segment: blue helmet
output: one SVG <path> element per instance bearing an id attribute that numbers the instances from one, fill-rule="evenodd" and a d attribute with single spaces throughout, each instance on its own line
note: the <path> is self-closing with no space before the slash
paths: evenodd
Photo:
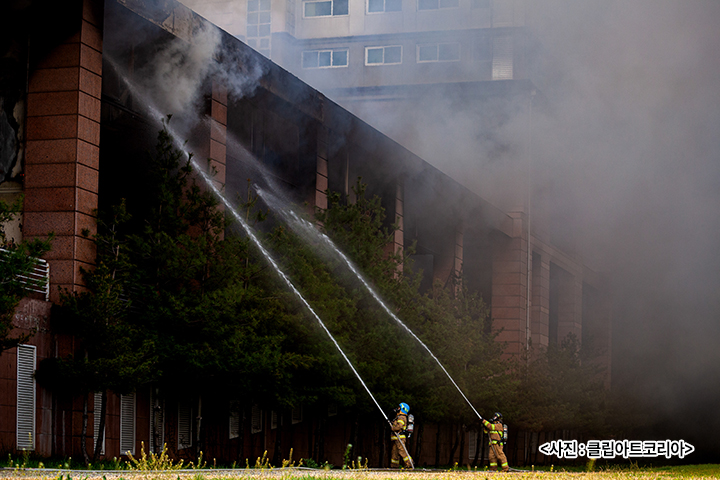
<path id="1" fill-rule="evenodd" d="M 409 412 L 409 405 L 405 403 L 400 403 L 399 406 L 400 411 L 405 414 L 408 414 Z"/>

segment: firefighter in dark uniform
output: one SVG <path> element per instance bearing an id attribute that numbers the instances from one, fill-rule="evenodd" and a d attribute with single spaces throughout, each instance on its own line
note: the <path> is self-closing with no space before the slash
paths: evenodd
<path id="1" fill-rule="evenodd" d="M 392 433 L 390 438 L 392 443 L 391 468 L 399 468 L 401 459 L 406 468 L 414 468 L 406 446 L 406 431 L 408 423 L 409 406 L 405 403 L 400 403 L 395 410 L 396 416 L 392 423 L 391 427 Z"/>
<path id="2" fill-rule="evenodd" d="M 488 421 L 482 418 L 481 419 L 485 431 L 488 435 L 489 439 L 489 469 L 496 472 L 499 463 L 503 472 L 508 472 L 509 468 L 508 462 L 503 450 L 503 446 L 507 440 L 507 435 L 505 427 L 502 421 L 502 413 L 496 412 L 492 419 Z"/>

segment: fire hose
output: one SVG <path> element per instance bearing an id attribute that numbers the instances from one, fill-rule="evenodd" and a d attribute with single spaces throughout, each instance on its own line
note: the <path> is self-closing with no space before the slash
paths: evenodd
<path id="1" fill-rule="evenodd" d="M 405 453 L 406 456 L 409 460 L 411 466 L 410 468 L 414 469 L 414 463 L 405 444 L 400 438 L 400 432 L 394 432 L 395 434 L 395 441 L 397 441 L 400 445 Z M 393 424 L 390 421 L 387 416 L 385 417 L 392 431 Z"/>

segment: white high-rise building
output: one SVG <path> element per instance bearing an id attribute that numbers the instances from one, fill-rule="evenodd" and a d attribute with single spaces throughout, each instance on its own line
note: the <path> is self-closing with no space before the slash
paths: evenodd
<path id="1" fill-rule="evenodd" d="M 181 0 L 189 7 L 243 41 L 446 173 L 504 209 L 527 210 L 529 184 L 527 180 L 531 114 L 535 88 L 530 79 L 534 56 L 529 53 L 534 47 L 528 32 L 528 7 L 525 0 Z"/>

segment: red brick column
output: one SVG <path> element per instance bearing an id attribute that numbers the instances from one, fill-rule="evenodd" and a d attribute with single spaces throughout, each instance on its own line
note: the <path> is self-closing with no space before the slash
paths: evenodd
<path id="1" fill-rule="evenodd" d="M 464 226 L 462 223 L 455 228 L 454 262 L 454 266 L 453 268 L 455 277 L 459 279 L 463 272 L 464 252 Z M 462 287 L 462 278 L 461 281 L 455 286 L 457 294 Z"/>
<path id="2" fill-rule="evenodd" d="M 214 179 L 218 187 L 224 186 L 226 182 L 226 155 L 227 133 L 227 105 L 228 99 L 227 90 L 225 86 L 213 81 L 209 123 L 210 125 L 209 148 L 209 153 L 210 165 L 216 172 Z"/>
<path id="3" fill-rule="evenodd" d="M 48 51 L 46 55 L 37 59 L 37 68 L 30 72 L 27 106 L 27 138 L 25 162 L 25 200 L 23 234 L 26 238 L 47 236 L 50 231 L 56 235 L 51 251 L 47 256 L 51 272 L 51 301 L 59 301 L 58 286 L 75 291 L 83 284 L 80 272 L 81 267 L 89 268 L 95 261 L 95 245 L 84 233 L 95 233 L 96 224 L 93 212 L 98 206 L 98 177 L 100 134 L 100 110 L 102 62 L 102 0 L 77 0 L 76 4 L 67 6 L 69 11 L 76 7 L 78 17 L 68 19 L 76 23 L 77 32 L 68 38 L 49 38 L 36 51 Z M 67 18 L 57 19 L 64 22 Z"/>
<path id="4" fill-rule="evenodd" d="M 498 337 L 498 341 L 508 343 L 504 354 L 513 355 L 518 355 L 526 348 L 527 340 L 526 326 L 528 269 L 527 228 L 526 216 L 521 213 L 509 213 L 513 220 L 513 234 L 511 238 L 499 238 L 495 240 L 493 247 L 492 282 L 491 314 L 494 328 L 503 330 Z"/>

